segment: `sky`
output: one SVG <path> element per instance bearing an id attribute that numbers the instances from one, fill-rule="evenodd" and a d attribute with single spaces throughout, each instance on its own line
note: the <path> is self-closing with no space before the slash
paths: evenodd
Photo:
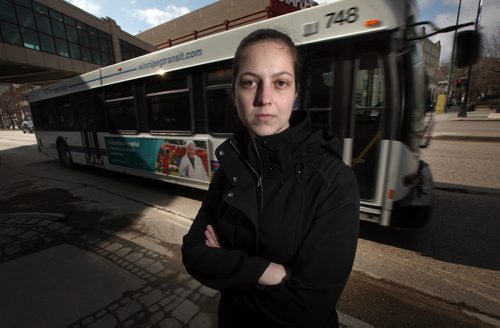
<path id="1" fill-rule="evenodd" d="M 65 0 L 76 6 L 98 17 L 110 17 L 115 20 L 121 29 L 133 35 L 215 2 L 214 0 Z M 420 21 L 425 20 L 433 21 L 440 28 L 456 24 L 459 0 L 417 0 L 420 10 Z M 483 0 L 480 26 L 483 33 L 486 37 L 495 37 L 500 38 L 500 0 Z M 460 15 L 459 23 L 472 22 L 476 18 L 479 0 L 461 0 Z M 430 38 L 433 42 L 441 41 L 441 62 L 450 62 L 453 33 L 445 33 Z M 318 3 L 332 2 L 336 0 L 317 0 Z"/>

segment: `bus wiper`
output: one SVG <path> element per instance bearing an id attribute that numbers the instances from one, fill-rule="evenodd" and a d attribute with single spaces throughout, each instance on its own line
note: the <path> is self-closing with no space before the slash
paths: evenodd
<path id="1" fill-rule="evenodd" d="M 444 33 L 445 33 L 463 28 L 468 26 L 475 25 L 475 22 L 461 23 L 463 24 L 453 25 L 439 29 L 435 24 L 429 21 L 421 21 L 423 22 L 419 22 L 412 24 L 406 26 L 409 27 L 414 27 L 424 25 L 429 25 L 435 30 L 431 33 L 405 39 L 409 41 L 421 40 L 430 37 L 437 34 Z"/>

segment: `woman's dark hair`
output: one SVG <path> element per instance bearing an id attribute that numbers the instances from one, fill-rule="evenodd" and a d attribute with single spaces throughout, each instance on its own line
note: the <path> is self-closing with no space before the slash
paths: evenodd
<path id="1" fill-rule="evenodd" d="M 242 39 L 235 53 L 232 66 L 233 84 L 233 90 L 234 92 L 235 81 L 240 69 L 240 64 L 243 54 L 248 47 L 256 43 L 266 41 L 275 41 L 284 44 L 291 52 L 294 64 L 295 84 L 296 91 L 298 91 L 300 71 L 301 69 L 299 53 L 290 37 L 286 34 L 274 29 L 260 29 L 254 31 Z"/>

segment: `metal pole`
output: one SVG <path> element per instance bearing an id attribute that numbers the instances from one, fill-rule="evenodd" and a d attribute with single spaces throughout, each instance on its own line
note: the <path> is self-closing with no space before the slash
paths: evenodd
<path id="1" fill-rule="evenodd" d="M 464 101 L 459 112 L 458 117 L 467 117 L 467 110 L 469 107 L 469 101 L 470 95 L 469 95 L 471 83 L 472 64 L 470 64 L 468 68 L 467 84 L 466 85 Z M 480 16 L 482 4 L 482 0 L 479 0 L 478 5 L 478 9 L 475 24 L 475 30 L 477 31 L 479 23 Z"/>
<path id="2" fill-rule="evenodd" d="M 448 81 L 448 85 L 447 89 L 446 98 L 445 112 L 447 111 L 447 107 L 451 91 L 452 75 L 454 58 L 455 46 L 457 31 L 455 29 L 454 34 L 453 43 L 451 57 L 449 70 Z M 460 24 L 459 23 L 459 21 L 461 6 L 461 0 L 459 2 L 457 16 L 456 21 L 456 25 Z"/>

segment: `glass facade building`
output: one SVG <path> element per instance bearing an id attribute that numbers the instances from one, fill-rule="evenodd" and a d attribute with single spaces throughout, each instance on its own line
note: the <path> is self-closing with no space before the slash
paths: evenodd
<path id="1" fill-rule="evenodd" d="M 35 1 L 29 0 L 0 0 L 0 41 L 11 44 L 31 49 L 105 66 L 115 62 L 114 57 L 111 35 L 103 31 L 84 23 Z"/>

